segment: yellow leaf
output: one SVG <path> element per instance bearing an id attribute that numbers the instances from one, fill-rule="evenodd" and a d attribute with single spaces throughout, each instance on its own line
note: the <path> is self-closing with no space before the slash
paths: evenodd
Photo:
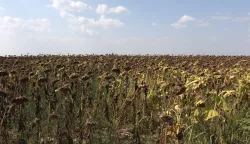
<path id="1" fill-rule="evenodd" d="M 206 121 L 219 115 L 217 111 L 213 110 L 209 110 L 207 116 L 204 120 Z"/>
<path id="2" fill-rule="evenodd" d="M 234 94 L 236 92 L 233 90 L 230 90 L 226 91 L 226 93 L 222 96 L 225 98 L 226 98 Z"/>
<path id="3" fill-rule="evenodd" d="M 225 100 L 223 98 L 222 100 L 222 104 L 223 110 L 226 110 L 224 111 L 229 110 L 228 106 Z"/>
<path id="4" fill-rule="evenodd" d="M 180 109 L 179 105 L 176 105 L 175 108 L 175 110 L 179 111 Z"/>
<path id="5" fill-rule="evenodd" d="M 60 92 L 60 89 L 59 88 L 54 91 L 56 92 Z"/>
<path id="6" fill-rule="evenodd" d="M 194 116 L 197 116 L 195 117 L 199 116 L 199 110 L 197 108 L 194 112 Z"/>
<path id="7" fill-rule="evenodd" d="M 205 107 L 205 102 L 203 100 L 199 100 L 199 101 L 195 103 L 196 107 Z"/>

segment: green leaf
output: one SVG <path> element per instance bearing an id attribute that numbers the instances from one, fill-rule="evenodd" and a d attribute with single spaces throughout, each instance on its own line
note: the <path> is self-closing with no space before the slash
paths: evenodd
<path id="1" fill-rule="evenodd" d="M 217 96 L 214 98 L 215 103 L 218 104 L 221 102 L 221 97 Z"/>
<path id="2" fill-rule="evenodd" d="M 219 115 L 217 111 L 213 110 L 209 110 L 207 116 L 204 120 L 206 121 L 210 119 L 218 116 Z"/>

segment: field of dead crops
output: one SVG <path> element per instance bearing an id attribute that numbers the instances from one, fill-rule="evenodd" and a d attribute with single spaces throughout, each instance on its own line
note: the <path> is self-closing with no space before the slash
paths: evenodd
<path id="1" fill-rule="evenodd" d="M 0 144 L 97 144 L 183 144 L 241 144 L 250 143 L 250 57 L 242 56 L 130 56 L 104 55 L 81 55 L 63 56 L 42 55 L 38 56 L 21 56 L 0 57 Z"/>

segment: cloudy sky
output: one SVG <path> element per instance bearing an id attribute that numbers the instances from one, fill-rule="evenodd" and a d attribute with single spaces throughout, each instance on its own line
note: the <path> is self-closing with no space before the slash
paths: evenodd
<path id="1" fill-rule="evenodd" d="M 13 54 L 19 55 L 22 54 L 84 54 L 88 53 L 103 54 L 107 53 L 128 54 L 206 54 L 229 55 L 250 55 L 250 0 L 209 0 L 205 1 L 197 0 L 117 0 L 17 0 L 0 0 L 0 55 Z"/>

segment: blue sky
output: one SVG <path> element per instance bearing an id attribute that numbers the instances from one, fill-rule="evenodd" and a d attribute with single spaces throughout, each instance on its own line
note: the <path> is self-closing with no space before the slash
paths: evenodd
<path id="1" fill-rule="evenodd" d="M 212 0 L 206 1 L 194 0 L 190 1 L 182 0 L 157 0 L 153 1 L 145 0 L 107 0 L 105 1 L 97 0 L 9 0 L 0 0 L 0 55 L 13 54 L 68 54 L 79 54 L 92 53 L 101 54 L 106 53 L 129 54 L 205 54 L 228 55 L 250 55 L 250 1 L 244 0 Z"/>

